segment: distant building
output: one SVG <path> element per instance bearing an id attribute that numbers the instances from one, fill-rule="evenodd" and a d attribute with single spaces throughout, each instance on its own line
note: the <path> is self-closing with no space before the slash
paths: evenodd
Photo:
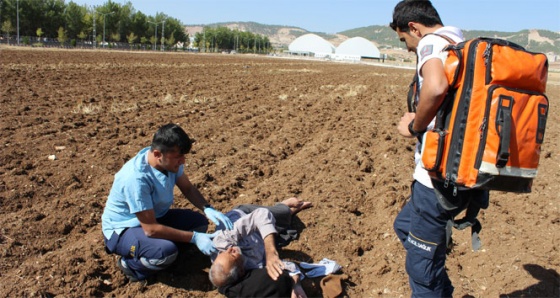
<path id="1" fill-rule="evenodd" d="M 353 37 L 341 43 L 336 49 L 335 54 L 339 55 L 358 56 L 362 58 L 375 59 L 380 59 L 381 57 L 379 49 L 370 41 L 362 37 Z"/>
<path id="2" fill-rule="evenodd" d="M 371 41 L 361 37 L 357 37 L 351 38 L 341 43 L 338 47 L 334 47 L 331 43 L 315 34 L 305 34 L 295 39 L 288 47 L 288 53 L 294 55 L 311 56 L 317 58 L 321 58 L 330 60 L 345 61 L 359 61 L 363 58 L 368 59 L 384 59 L 379 50 Z"/>
<path id="3" fill-rule="evenodd" d="M 288 47 L 288 53 L 295 55 L 316 56 L 314 57 L 329 55 L 334 53 L 336 48 L 329 42 L 315 34 L 310 33 L 301 36 L 295 39 Z"/>

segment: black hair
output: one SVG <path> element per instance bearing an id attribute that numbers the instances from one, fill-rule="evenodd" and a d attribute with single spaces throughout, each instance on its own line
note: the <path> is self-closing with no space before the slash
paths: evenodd
<path id="1" fill-rule="evenodd" d="M 408 24 L 410 22 L 414 22 L 419 23 L 427 27 L 432 27 L 438 25 L 444 26 L 437 11 L 429 0 L 403 0 L 396 5 L 393 12 L 393 19 L 389 26 L 396 32 L 397 28 L 402 32 L 407 32 L 410 30 Z"/>
<path id="2" fill-rule="evenodd" d="M 187 154 L 190 150 L 192 146 L 192 141 L 184 130 L 179 126 L 175 124 L 170 123 L 160 127 L 154 135 L 151 146 L 152 151 L 157 149 L 163 153 L 166 153 L 175 150 L 176 146 L 179 150 L 180 154 Z"/>

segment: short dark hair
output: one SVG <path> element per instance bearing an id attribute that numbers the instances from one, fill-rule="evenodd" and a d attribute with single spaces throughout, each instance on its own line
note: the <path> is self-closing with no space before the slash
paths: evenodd
<path id="1" fill-rule="evenodd" d="M 429 0 L 403 0 L 396 5 L 393 12 L 393 19 L 389 26 L 396 32 L 397 28 L 402 32 L 407 32 L 410 30 L 408 26 L 408 22 L 416 22 L 422 24 L 427 27 L 432 27 L 438 25 L 444 26 L 437 11 Z"/>
<path id="2" fill-rule="evenodd" d="M 166 153 L 176 149 L 178 147 L 180 154 L 187 154 L 190 150 L 192 146 L 192 141 L 184 130 L 180 126 L 171 123 L 161 126 L 154 135 L 151 146 L 151 150 L 158 150 L 162 152 L 162 153 Z"/>

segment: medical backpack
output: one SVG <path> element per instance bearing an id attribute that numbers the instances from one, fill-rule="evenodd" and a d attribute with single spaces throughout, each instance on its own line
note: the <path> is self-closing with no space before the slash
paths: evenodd
<path id="1" fill-rule="evenodd" d="M 436 116 L 435 127 L 424 134 L 422 142 L 422 164 L 432 177 L 460 188 L 474 188 L 524 193 L 531 192 L 532 182 L 536 175 L 544 137 L 549 104 L 545 93 L 548 70 L 548 63 L 546 55 L 527 51 L 522 47 L 506 40 L 481 37 L 449 45 L 443 50 L 449 52 L 444 67 L 449 84 L 448 92 Z"/>

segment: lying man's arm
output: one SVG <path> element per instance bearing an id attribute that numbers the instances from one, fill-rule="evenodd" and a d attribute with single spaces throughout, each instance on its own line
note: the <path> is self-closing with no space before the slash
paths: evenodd
<path id="1" fill-rule="evenodd" d="M 266 255 L 266 268 L 269 275 L 273 280 L 277 280 L 280 275 L 281 275 L 284 268 L 284 263 L 280 259 L 276 248 L 274 236 L 276 234 L 268 234 L 264 239 L 264 243 Z"/>

